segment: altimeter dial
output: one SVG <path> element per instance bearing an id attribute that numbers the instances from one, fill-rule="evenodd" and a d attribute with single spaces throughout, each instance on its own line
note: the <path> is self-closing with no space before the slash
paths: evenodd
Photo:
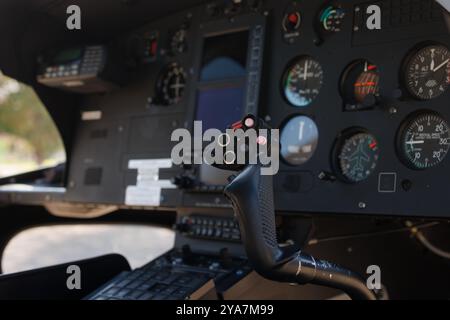
<path id="1" fill-rule="evenodd" d="M 430 45 L 419 50 L 410 57 L 407 62 L 405 68 L 405 81 L 406 87 L 412 96 L 421 100 L 429 100 L 440 96 L 445 93 L 449 85 L 450 77 L 450 52 L 444 45 Z"/>

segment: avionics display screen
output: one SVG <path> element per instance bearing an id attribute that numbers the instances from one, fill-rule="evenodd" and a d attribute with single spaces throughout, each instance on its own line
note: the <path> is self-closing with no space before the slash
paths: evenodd
<path id="1" fill-rule="evenodd" d="M 200 79 L 200 81 L 212 81 L 245 77 L 246 73 L 247 57 L 249 35 L 249 31 L 239 31 L 241 32 L 209 37 L 205 38 Z"/>
<path id="2" fill-rule="evenodd" d="M 240 119 L 244 114 L 245 89 L 247 70 L 247 56 L 249 36 L 248 30 L 205 38 L 200 77 L 200 83 L 197 93 L 197 103 L 196 120 L 203 120 L 203 130 L 214 128 L 223 130 L 231 124 Z"/>
<path id="3" fill-rule="evenodd" d="M 56 64 L 64 63 L 68 63 L 81 58 L 82 53 L 82 49 L 78 48 L 73 48 L 75 49 L 67 49 L 60 52 L 53 57 L 53 61 L 52 62 Z"/>

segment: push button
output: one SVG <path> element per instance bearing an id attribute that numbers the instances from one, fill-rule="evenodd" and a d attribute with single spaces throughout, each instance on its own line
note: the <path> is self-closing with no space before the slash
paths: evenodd
<path id="1" fill-rule="evenodd" d="M 379 174 L 379 178 L 378 191 L 381 193 L 392 193 L 396 192 L 397 177 L 397 173 L 381 173 Z"/>

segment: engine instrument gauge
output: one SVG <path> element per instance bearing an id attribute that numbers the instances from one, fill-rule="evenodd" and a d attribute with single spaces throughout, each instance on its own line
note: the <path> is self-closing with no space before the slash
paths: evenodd
<path id="1" fill-rule="evenodd" d="M 293 64 L 291 64 L 285 73 L 282 83 L 282 89 L 286 99 L 291 104 L 296 107 L 304 107 L 310 105 L 315 98 L 319 95 L 323 82 L 323 70 L 319 62 L 309 57 L 299 57 Z"/>
<path id="2" fill-rule="evenodd" d="M 329 6 L 322 11 L 319 18 L 321 28 L 325 31 L 328 32 L 340 32 L 342 28 L 343 21 L 346 14 L 345 10 L 341 8 L 337 7 Z"/>
<path id="3" fill-rule="evenodd" d="M 422 48 L 412 54 L 407 60 L 404 69 L 404 82 L 409 93 L 414 97 L 421 100 L 428 100 L 436 98 L 445 93 L 449 85 L 450 77 L 450 53 L 447 47 L 440 45 L 431 45 Z"/>
<path id="4" fill-rule="evenodd" d="M 442 162 L 447 155 L 450 148 L 450 132 L 448 122 L 439 115 L 433 112 L 422 112 L 424 113 L 415 114 L 411 116 L 405 121 L 400 130 L 398 137 L 398 145 L 400 157 L 407 166 L 413 169 L 422 170 L 436 166 Z"/>
<path id="5" fill-rule="evenodd" d="M 281 148 L 280 152 L 283 159 L 288 163 L 292 165 L 302 165 L 311 159 L 318 145 L 319 134 L 317 126 L 311 118 L 304 116 L 295 116 L 289 120 L 283 128 L 281 135 Z"/>
<path id="6" fill-rule="evenodd" d="M 337 156 L 336 160 L 340 176 L 347 182 L 354 183 L 360 182 L 365 180 L 375 171 L 379 158 L 380 154 L 378 142 L 374 136 L 362 130 L 352 130 L 344 135 L 338 143 L 336 148 Z"/>
<path id="7" fill-rule="evenodd" d="M 341 93 L 345 103 L 345 110 L 357 110 L 374 107 L 373 106 L 377 100 L 375 98 L 379 95 L 379 86 L 380 78 L 377 66 L 366 60 L 359 60 L 351 64 L 344 72 L 341 81 Z"/>
<path id="8" fill-rule="evenodd" d="M 159 80 L 157 85 L 158 97 L 158 102 L 164 105 L 172 105 L 178 103 L 181 99 L 183 95 L 186 84 L 186 75 L 184 69 L 176 63 L 171 63 L 165 70 L 161 76 Z"/>

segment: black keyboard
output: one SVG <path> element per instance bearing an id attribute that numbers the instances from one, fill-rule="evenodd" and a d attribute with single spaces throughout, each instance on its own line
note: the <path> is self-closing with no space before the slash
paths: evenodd
<path id="1" fill-rule="evenodd" d="M 161 257 L 141 268 L 131 271 L 123 272 L 104 285 L 99 289 L 85 298 L 89 300 L 176 300 L 199 299 L 212 292 L 215 287 L 215 281 L 226 278 L 231 274 L 235 276 L 242 277 L 250 271 L 246 268 L 234 267 L 223 267 L 217 259 L 204 258 L 203 256 L 194 263 L 187 264 L 183 262 L 178 253 L 172 252 Z"/>
<path id="2" fill-rule="evenodd" d="M 156 273 L 152 271 L 148 272 L 144 272 L 144 270 L 137 270 L 132 272 L 123 272 L 94 294 L 87 299 L 92 300 L 181 300 L 190 299 L 192 294 L 200 290 L 204 292 L 208 291 L 214 287 L 211 278 L 202 274 L 191 272 L 166 272 Z"/>

